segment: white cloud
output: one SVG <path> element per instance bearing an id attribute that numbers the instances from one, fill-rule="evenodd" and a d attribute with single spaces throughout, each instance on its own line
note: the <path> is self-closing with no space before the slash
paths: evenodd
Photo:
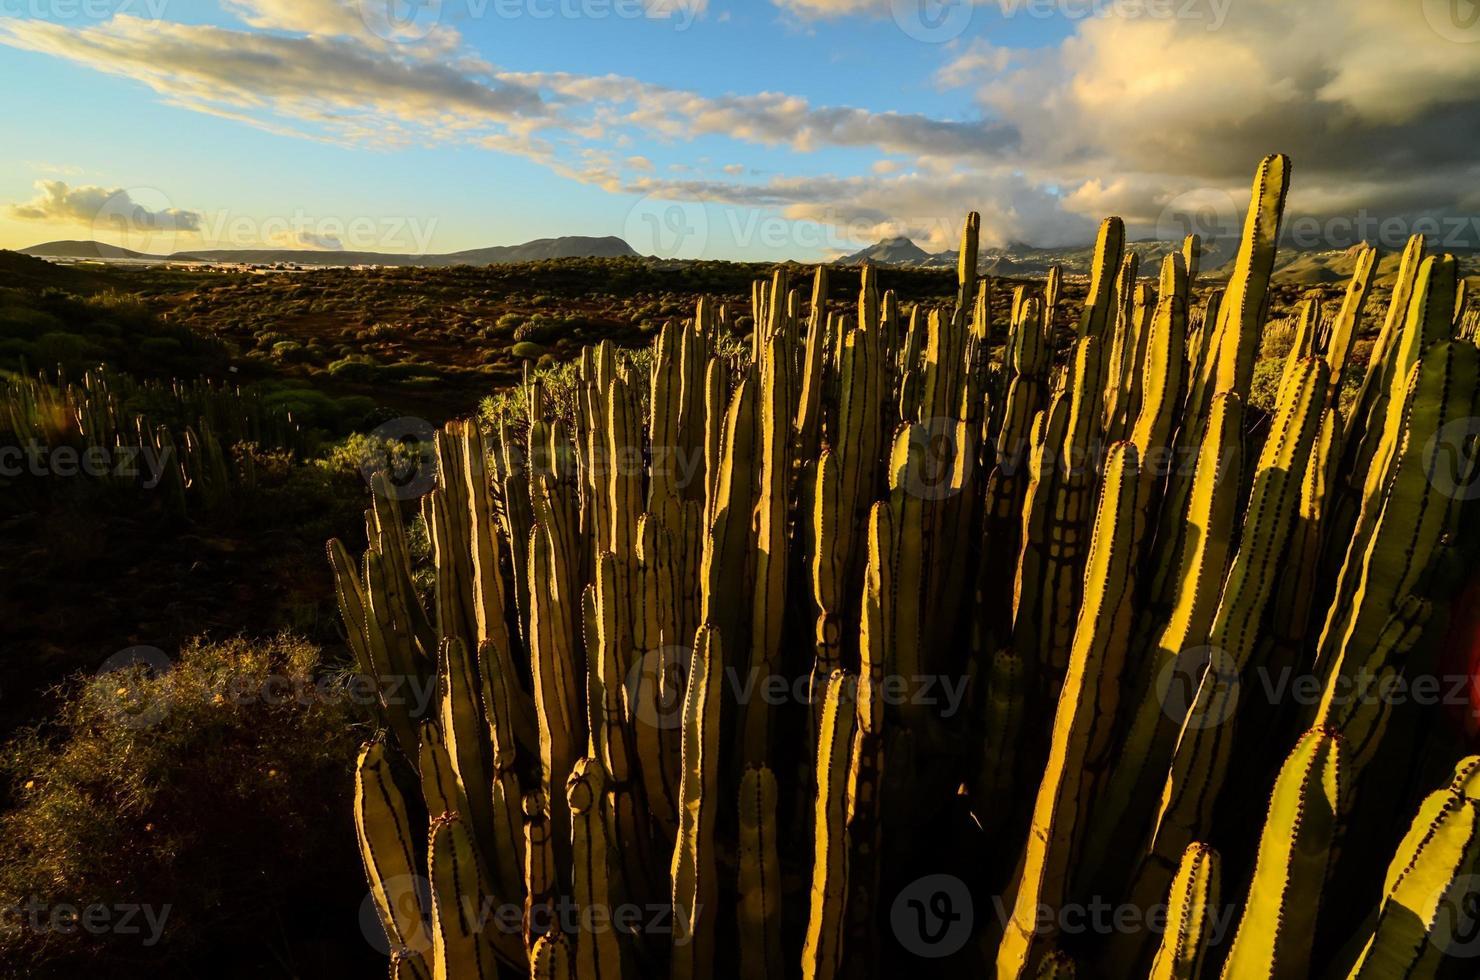
<path id="1" fill-rule="evenodd" d="M 1043 49 L 1008 49 L 981 40 L 945 47 L 935 84 L 972 92 L 978 112 L 966 120 L 820 104 L 786 91 L 703 94 L 616 75 L 505 71 L 477 57 L 454 30 L 439 23 L 405 26 L 397 44 L 360 18 L 361 0 L 226 0 L 250 30 L 116 17 L 99 24 L 72 26 L 35 20 L 0 22 L 0 43 L 43 52 L 147 85 L 165 102 L 279 132 L 374 147 L 460 142 L 533 159 L 564 176 L 618 193 L 666 193 L 783 210 L 810 221 L 823 212 L 849 222 L 914 228 L 935 242 L 935 227 L 973 207 L 991 216 L 986 235 L 1051 243 L 1085 233 L 1102 214 L 1119 213 L 1143 234 L 1180 195 L 1222 193 L 1244 207 L 1249 176 L 1264 153 L 1286 151 L 1295 162 L 1292 209 L 1310 214 L 1415 214 L 1480 208 L 1480 172 L 1470 136 L 1480 129 L 1480 45 L 1459 44 L 1435 31 L 1415 5 L 1373 0 L 1238 1 L 1214 31 L 1208 19 L 1105 16 L 1082 20 L 1063 43 Z M 682 175 L 705 172 L 668 148 L 711 137 L 743 141 L 771 150 L 765 173 L 806 172 L 802 156 L 825 146 L 857 149 L 864 176 L 781 176 L 760 184 L 739 182 L 748 169 L 735 163 L 720 168 L 732 181 L 653 181 L 655 171 Z M 778 6 L 811 16 L 890 15 L 888 0 L 776 0 Z M 703 12 L 703 0 L 673 0 L 665 9 L 671 18 Z"/>
<path id="2" fill-rule="evenodd" d="M 209 107 L 259 118 L 274 114 L 314 125 L 334 134 L 372 141 L 386 137 L 385 120 L 414 133 L 447 133 L 543 113 L 545 108 L 537 91 L 489 76 L 486 71 L 452 67 L 439 60 L 391 56 L 353 39 L 319 36 L 293 37 L 149 20 L 123 15 L 97 25 L 77 28 L 39 20 L 7 21 L 0 28 L 0 43 L 54 55 L 143 83 L 167 99 L 195 107 Z"/>
<path id="3" fill-rule="evenodd" d="M 199 233 L 203 216 L 198 212 L 170 207 L 151 207 L 134 199 L 129 190 L 91 185 L 75 187 L 59 181 L 36 181 L 37 196 L 29 202 L 9 205 L 9 216 L 20 220 L 52 222 L 62 224 L 96 226 L 123 221 L 133 229 L 160 232 Z"/>
<path id="4" fill-rule="evenodd" d="M 449 52 L 461 45 L 463 39 L 456 29 L 443 23 L 444 11 L 440 2 L 401 6 L 398 0 L 223 0 L 223 7 L 251 27 L 324 37 L 353 37 L 373 46 L 412 45 L 429 52 Z"/>

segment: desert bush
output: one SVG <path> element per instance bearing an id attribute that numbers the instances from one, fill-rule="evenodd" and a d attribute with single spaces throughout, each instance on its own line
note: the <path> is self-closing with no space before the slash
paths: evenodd
<path id="1" fill-rule="evenodd" d="M 304 361 L 306 352 L 303 344 L 296 341 L 281 341 L 272 346 L 272 356 L 277 359 L 288 362 Z"/>
<path id="2" fill-rule="evenodd" d="M 330 363 L 327 369 L 329 374 L 338 380 L 354 383 L 367 383 L 376 379 L 378 366 L 372 357 L 360 354 L 350 354 Z"/>
<path id="3" fill-rule="evenodd" d="M 0 772 L 15 805 L 0 816 L 0 947 L 7 976 L 42 968 L 64 977 L 106 961 L 108 976 L 150 975 L 165 958 L 188 958 L 194 949 L 235 943 L 292 944 L 317 904 L 337 894 L 327 869 L 352 874 L 356 860 L 342 838 L 352 832 L 344 815 L 351 792 L 346 762 L 360 713 L 341 678 L 323 667 L 318 649 L 287 636 L 263 642 L 192 643 L 160 671 L 139 665 L 76 680 L 64 687 L 55 724 L 24 734 L 0 748 Z M 109 917 L 106 930 L 67 918 L 67 909 Z M 140 907 L 152 909 L 152 918 L 134 911 L 126 930 L 122 915 Z"/>

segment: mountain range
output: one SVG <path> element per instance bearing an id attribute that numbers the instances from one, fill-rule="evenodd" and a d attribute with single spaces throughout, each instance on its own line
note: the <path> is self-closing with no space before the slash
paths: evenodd
<path id="1" fill-rule="evenodd" d="M 165 255 L 148 254 L 94 241 L 53 241 L 18 250 L 27 255 L 49 258 L 120 260 L 146 262 L 224 262 L 261 265 L 286 264 L 328 266 L 370 265 L 440 267 L 460 265 L 492 265 L 561 258 L 637 256 L 636 252 L 623 239 L 613 236 L 601 237 L 568 236 L 540 239 L 513 246 L 498 246 L 441 254 L 416 255 L 392 253 L 296 249 L 212 249 L 180 251 Z"/>
<path id="2" fill-rule="evenodd" d="M 1041 247 L 1014 241 L 1006 246 L 981 248 L 978 254 L 978 272 L 983 275 L 1002 276 L 1040 276 L 1056 264 L 1067 274 L 1089 274 L 1093 260 L 1094 243 L 1056 247 Z M 836 259 L 835 264 L 848 266 L 864 263 L 920 268 L 955 268 L 959 259 L 958 251 L 927 252 L 908 238 L 896 237 L 883 240 L 862 250 Z M 1142 276 L 1152 272 L 1167 253 L 1180 247 L 1180 243 L 1149 240 L 1126 242 L 1126 250 L 1140 255 Z M 1203 241 L 1201 268 L 1212 271 L 1230 259 L 1236 251 L 1237 242 Z"/>
<path id="3" fill-rule="evenodd" d="M 977 272 L 982 275 L 1012 277 L 1042 277 L 1055 264 L 1067 275 L 1089 275 L 1094 257 L 1094 244 L 1042 248 L 1017 241 L 1002 247 L 987 247 L 979 250 Z M 1282 242 L 1273 271 L 1284 281 L 1314 286 L 1348 281 L 1356 270 L 1358 247 L 1304 249 Z M 860 251 L 834 259 L 834 264 L 848 266 L 867 262 L 878 265 L 931 269 L 956 267 L 959 253 L 953 249 L 931 254 L 907 238 L 888 238 Z M 1126 251 L 1140 255 L 1140 277 L 1155 276 L 1165 255 L 1180 247 L 1180 243 L 1149 239 L 1127 242 Z M 1218 277 L 1235 256 L 1239 245 L 1236 239 L 1203 239 L 1199 270 Z M 1386 284 L 1396 276 L 1401 261 L 1400 249 L 1383 248 L 1376 275 L 1378 284 Z M 1461 276 L 1480 276 L 1480 254 L 1471 249 L 1450 247 L 1456 255 Z"/>
<path id="4" fill-rule="evenodd" d="M 335 266 L 373 265 L 415 267 L 483 266 L 549 259 L 596 257 L 640 257 L 622 237 L 568 236 L 540 239 L 513 246 L 497 246 L 450 253 L 424 255 L 296 249 L 218 249 L 181 251 L 166 255 L 151 255 L 95 241 L 54 241 L 19 250 L 24 255 L 55 259 L 154 262 L 204 262 L 260 265 Z M 1057 264 L 1067 276 L 1088 275 L 1093 262 L 1094 244 L 1046 247 L 1014 242 L 1005 246 L 981 248 L 978 259 L 978 274 L 1008 277 L 1040 277 Z M 1302 249 L 1282 245 L 1274 271 L 1286 281 L 1315 285 L 1347 281 L 1356 268 L 1356 248 Z M 926 269 L 952 269 L 958 264 L 957 251 L 928 252 L 907 237 L 892 237 L 833 260 L 833 265 L 850 266 L 867 262 L 877 266 Z M 1140 276 L 1154 276 L 1164 256 L 1181 243 L 1146 239 L 1126 243 L 1126 250 L 1140 255 Z M 1202 241 L 1201 271 L 1217 276 L 1237 253 L 1238 242 L 1232 238 Z M 1399 261 L 1397 250 L 1385 249 L 1376 277 L 1380 285 L 1395 276 Z M 1480 253 L 1460 250 L 1460 275 L 1480 275 Z"/>

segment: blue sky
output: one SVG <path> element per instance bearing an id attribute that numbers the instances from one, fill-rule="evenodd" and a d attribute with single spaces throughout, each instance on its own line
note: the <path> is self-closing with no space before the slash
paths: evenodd
<path id="1" fill-rule="evenodd" d="M 1480 28 L 1382 0 L 1309 0 L 1298 20 L 1277 0 L 872 0 L 160 0 L 0 0 L 0 82 L 11 95 L 0 125 L 0 247 L 19 247 L 54 238 L 98 238 L 144 250 L 268 246 L 443 252 L 563 234 L 622 235 L 643 253 L 718 258 L 819 258 L 901 233 L 932 249 L 948 247 L 965 210 L 982 210 L 987 241 L 1081 242 L 1103 214 L 1120 213 L 1143 235 L 1169 230 L 1183 211 L 1223 215 L 1241 211 L 1258 157 L 1280 149 L 1296 158 L 1295 206 L 1316 215 L 1477 214 L 1475 144 Z"/>

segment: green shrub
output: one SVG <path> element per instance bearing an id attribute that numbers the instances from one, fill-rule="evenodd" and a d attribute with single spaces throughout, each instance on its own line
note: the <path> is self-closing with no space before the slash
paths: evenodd
<path id="1" fill-rule="evenodd" d="M 344 678 L 325 673 L 316 648 L 285 635 L 272 641 L 189 645 L 162 673 L 137 665 L 75 681 L 64 690 L 55 723 L 45 732 L 25 733 L 0 749 L 0 774 L 10 785 L 15 805 L 0 817 L 0 959 L 12 977 L 44 966 L 55 975 L 155 975 L 164 959 L 187 959 L 192 951 L 295 940 L 283 935 L 323 902 L 343 899 L 335 879 L 354 872 L 353 832 L 348 820 L 352 783 L 345 761 L 354 751 L 361 712 Z M 80 928 L 67 909 L 96 913 L 109 928 Z M 129 931 L 123 928 L 122 915 L 143 906 L 131 916 Z"/>
<path id="2" fill-rule="evenodd" d="M 330 375 L 338 380 L 353 383 L 369 383 L 377 377 L 378 367 L 374 360 L 366 355 L 351 354 L 329 364 L 327 369 Z"/>
<path id="3" fill-rule="evenodd" d="M 1256 361 L 1251 385 L 1249 401 L 1250 405 L 1270 413 L 1274 411 L 1278 395 L 1278 390 L 1285 364 L 1284 357 L 1267 357 Z"/>
<path id="4" fill-rule="evenodd" d="M 510 347 L 508 352 L 512 357 L 527 360 L 536 360 L 546 353 L 545 348 L 535 342 L 521 341 Z"/>
<path id="5" fill-rule="evenodd" d="M 356 395 L 334 398 L 317 389 L 296 385 L 265 386 L 263 397 L 264 408 L 291 413 L 295 421 L 306 428 L 326 430 L 335 433 L 340 433 L 360 426 L 375 408 L 375 401 L 368 396 Z"/>
<path id="6" fill-rule="evenodd" d="M 303 344 L 296 341 L 281 341 L 272 346 L 272 356 L 276 359 L 288 362 L 300 361 L 305 358 L 305 350 Z"/>
<path id="7" fill-rule="evenodd" d="M 39 367 L 50 369 L 57 365 L 64 365 L 74 371 L 85 367 L 104 356 L 104 349 L 77 333 L 51 332 L 42 335 L 33 343 L 34 353 Z"/>
<path id="8" fill-rule="evenodd" d="M 543 343 L 553 339 L 559 328 L 559 323 L 555 320 L 542 314 L 537 314 L 515 329 L 513 336 L 516 341 L 528 341 L 536 343 Z"/>

